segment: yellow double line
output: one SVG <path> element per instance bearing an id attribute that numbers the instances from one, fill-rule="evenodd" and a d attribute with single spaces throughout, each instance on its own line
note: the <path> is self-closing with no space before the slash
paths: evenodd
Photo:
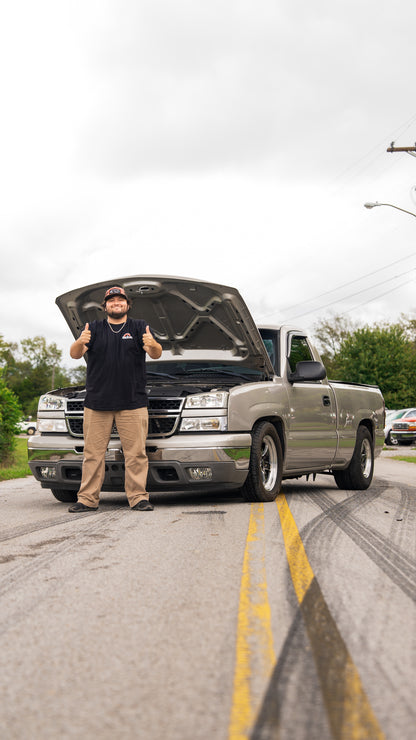
<path id="1" fill-rule="evenodd" d="M 335 740 L 355 740 L 362 739 L 381 740 L 384 736 L 373 713 L 356 668 L 327 606 L 311 567 L 303 543 L 284 495 L 280 494 L 276 501 L 279 513 L 289 568 L 294 588 L 309 638 L 331 730 Z M 237 632 L 233 696 L 229 727 L 229 740 L 247 740 L 276 663 L 274 650 L 270 608 L 268 600 L 265 561 L 264 504 L 252 504 L 242 572 Z M 252 690 L 254 686 L 262 686 L 261 691 Z"/>
<path id="2" fill-rule="evenodd" d="M 247 733 L 254 722 L 256 712 L 262 697 L 254 695 L 252 686 L 253 682 L 253 666 L 256 662 L 257 671 L 263 679 L 263 686 L 267 684 L 276 659 L 273 644 L 273 638 L 271 626 L 271 613 L 268 599 L 265 564 L 264 509 L 263 504 L 252 504 L 243 562 L 237 629 L 233 700 L 229 728 L 229 740 L 244 740 L 248 737 Z"/>

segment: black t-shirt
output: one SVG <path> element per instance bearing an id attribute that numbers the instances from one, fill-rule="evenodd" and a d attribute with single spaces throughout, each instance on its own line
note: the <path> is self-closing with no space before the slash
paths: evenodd
<path id="1" fill-rule="evenodd" d="M 128 318 L 124 327 L 120 330 L 121 325 L 113 324 L 114 334 L 106 320 L 92 322 L 89 327 L 91 332 L 91 340 L 88 345 L 86 390 L 85 407 L 95 410 L 119 410 L 134 409 L 147 406 L 145 354 L 143 347 L 142 335 L 145 333 L 147 324 L 144 320 Z"/>

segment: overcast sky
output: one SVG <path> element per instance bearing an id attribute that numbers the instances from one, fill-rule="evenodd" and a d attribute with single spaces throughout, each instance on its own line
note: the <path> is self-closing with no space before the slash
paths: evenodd
<path id="1" fill-rule="evenodd" d="M 316 0 L 58 0 L 2 0 L 0 22 L 1 101 L 0 144 L 1 333 L 7 342 L 42 334 L 66 352 L 72 337 L 54 301 L 56 296 L 75 287 L 128 275 L 179 275 L 232 285 L 240 290 L 257 322 L 280 324 L 289 321 L 310 330 L 317 321 L 336 313 L 364 323 L 394 321 L 403 313 L 416 317 L 416 220 L 388 206 L 366 211 L 365 201 L 389 202 L 416 213 L 416 157 L 385 152 L 391 141 L 401 147 L 416 143 L 416 104 L 413 99 L 416 3 L 405 0 Z"/>

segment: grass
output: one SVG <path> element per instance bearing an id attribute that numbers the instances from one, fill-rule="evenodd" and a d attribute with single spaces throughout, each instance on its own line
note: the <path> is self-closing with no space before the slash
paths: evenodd
<path id="1" fill-rule="evenodd" d="M 11 462 L 9 462 L 6 466 L 0 465 L 0 481 L 25 477 L 32 474 L 27 462 L 27 439 L 22 437 L 16 437 L 15 441 L 16 443 Z"/>
<path id="2" fill-rule="evenodd" d="M 412 463 L 416 463 L 416 456 L 401 456 L 397 455 L 399 456 L 393 456 L 391 459 L 408 462 Z"/>

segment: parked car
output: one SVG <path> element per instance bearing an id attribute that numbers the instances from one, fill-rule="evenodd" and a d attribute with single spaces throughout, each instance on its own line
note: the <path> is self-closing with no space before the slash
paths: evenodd
<path id="1" fill-rule="evenodd" d="M 398 445 L 398 439 L 391 436 L 392 427 L 393 423 L 400 419 L 405 418 L 416 414 L 416 408 L 404 408 L 406 409 L 394 410 L 386 410 L 386 420 L 384 429 L 385 443 L 388 445 Z"/>
<path id="2" fill-rule="evenodd" d="M 398 444 L 405 444 L 409 445 L 416 442 L 416 409 L 412 409 L 400 419 L 393 421 L 392 428 L 390 433 L 393 443 Z"/>
<path id="3" fill-rule="evenodd" d="M 17 424 L 17 428 L 19 432 L 21 432 L 25 433 L 29 435 L 33 435 L 36 431 L 36 421 L 35 421 L 27 419 L 21 421 Z"/>

